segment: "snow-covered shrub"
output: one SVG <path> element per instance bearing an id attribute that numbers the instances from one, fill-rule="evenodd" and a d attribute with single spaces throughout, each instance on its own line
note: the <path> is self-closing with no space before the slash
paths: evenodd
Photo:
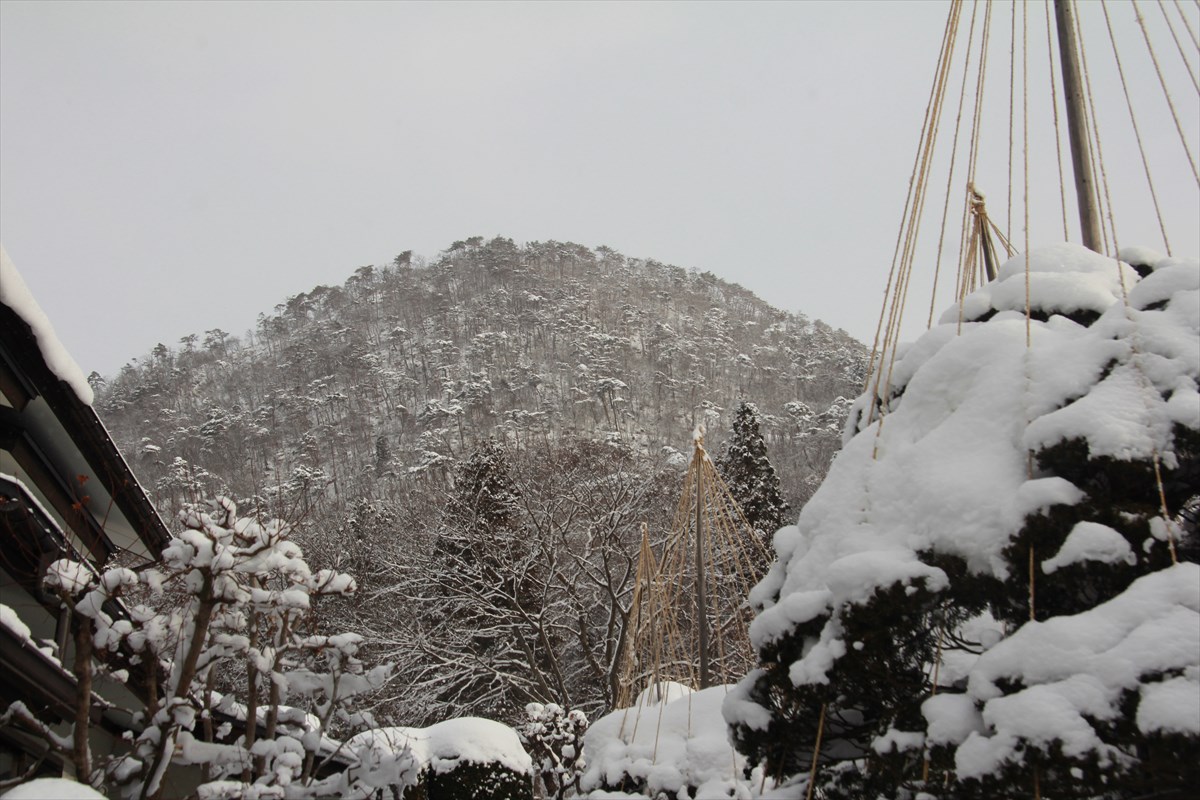
<path id="1" fill-rule="evenodd" d="M 80 620 L 77 644 L 84 643 L 141 692 L 146 707 L 131 710 L 142 732 L 131 738 L 131 751 L 106 759 L 103 780 L 110 793 L 134 797 L 157 797 L 170 764 L 201 765 L 205 778 L 199 797 L 311 797 L 368 792 L 377 778 L 363 769 L 336 773 L 332 778 L 317 780 L 317 768 L 340 749 L 327 735 L 333 723 L 360 724 L 369 720 L 353 713 L 354 697 L 382 685 L 390 668 L 367 669 L 358 654 L 363 638 L 355 634 L 324 635 L 315 625 L 314 605 L 321 596 L 350 594 L 357 587 L 349 574 L 309 568 L 286 523 L 238 518 L 236 504 L 222 497 L 207 511 L 192 507 L 181 514 L 182 529 L 164 548 L 161 565 L 136 572 L 118 566 L 102 571 L 65 558 L 50 565 L 45 585 L 65 600 Z M 213 691 L 219 671 L 243 669 L 252 688 L 242 704 Z M 80 680 L 81 703 L 91 703 L 88 681 Z M 133 605 L 116 602 L 122 593 L 143 601 Z M 232 724 L 239 720 L 244 733 L 231 737 Z M 60 749 L 69 749 L 69 742 L 49 740 Z M 78 743 L 72 753 L 80 764 Z"/>
<path id="2" fill-rule="evenodd" d="M 570 789 L 578 790 L 579 777 L 586 765 L 583 752 L 583 736 L 588 726 L 586 716 L 579 710 L 567 711 L 557 704 L 530 703 L 525 708 L 527 721 L 518 730 L 533 761 L 538 775 L 548 795 L 562 800 Z"/>
<path id="3" fill-rule="evenodd" d="M 1182 792 L 1199 778 L 1193 757 L 1200 739 L 1200 584 L 1193 521 L 1180 511 L 1194 507 L 1200 463 L 1200 264 L 1138 252 L 1124 254 L 1136 268 L 1067 244 L 1030 253 L 1028 282 L 1032 300 L 1027 346 L 1025 257 L 1016 258 L 911 346 L 883 356 L 884 377 L 853 405 L 845 448 L 795 526 L 779 532 L 774 542 L 779 561 L 750 597 L 759 612 L 750 632 L 762 665 L 741 681 L 724 705 L 738 748 L 790 791 L 800 791 L 817 754 L 817 797 L 1024 797 L 1115 798 Z"/>
<path id="4" fill-rule="evenodd" d="M 656 702 L 657 697 L 648 690 L 629 709 L 618 709 L 596 721 L 585 735 L 583 748 L 589 762 L 579 783 L 584 793 L 625 792 L 651 798 L 673 798 L 703 800 L 714 798 L 749 798 L 749 787 L 741 778 L 747 760 L 732 749 L 721 710 L 723 700 L 732 687 L 717 686 L 694 692 L 679 684 L 669 683 L 663 693 L 665 704 Z"/>
<path id="5" fill-rule="evenodd" d="M 392 764 L 391 774 L 398 779 L 395 783 L 375 783 L 404 800 L 516 800 L 532 797 L 532 761 L 524 749 L 516 731 L 500 723 L 482 718 L 465 717 L 446 721 L 424 728 L 389 727 L 366 731 L 346 741 L 346 749 L 356 754 L 359 764 L 377 764 L 375 775 L 386 774 L 380 767 Z"/>

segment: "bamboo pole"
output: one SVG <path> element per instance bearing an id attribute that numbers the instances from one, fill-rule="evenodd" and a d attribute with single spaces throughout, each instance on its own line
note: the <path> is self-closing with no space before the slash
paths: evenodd
<path id="1" fill-rule="evenodd" d="M 710 687 L 710 662 L 708 634 L 708 608 L 705 566 L 704 535 L 703 530 L 703 463 L 704 453 L 701 439 L 696 439 L 694 457 L 696 502 L 695 509 L 695 527 L 696 531 L 695 550 L 696 590 L 696 606 L 698 633 L 699 665 L 699 688 L 704 689 Z"/>

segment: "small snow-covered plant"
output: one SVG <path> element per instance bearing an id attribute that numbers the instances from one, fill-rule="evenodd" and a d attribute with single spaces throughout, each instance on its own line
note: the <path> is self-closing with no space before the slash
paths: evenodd
<path id="1" fill-rule="evenodd" d="M 557 704 L 529 703 L 525 709 L 527 720 L 518 730 L 546 791 L 546 796 L 562 800 L 569 791 L 579 792 L 579 779 L 586 766 L 583 751 L 583 736 L 589 726 L 586 717 L 580 710 L 567 711 Z"/>
<path id="2" fill-rule="evenodd" d="M 189 507 L 180 514 L 181 528 L 163 552 L 161 566 L 137 573 L 120 567 L 97 574 L 90 566 L 64 559 L 53 564 L 45 581 L 79 617 L 76 662 L 95 652 L 122 660 L 134 674 L 146 706 L 134 716 L 145 728 L 131 742 L 130 752 L 110 758 L 104 766 L 108 785 L 126 797 L 153 798 L 162 794 L 164 773 L 171 763 L 201 765 L 205 781 L 198 792 L 201 797 L 289 797 L 370 794 L 370 770 L 348 770 L 318 781 L 318 765 L 338 752 L 338 744 L 326 735 L 332 724 L 371 725 L 369 716 L 353 713 L 354 697 L 384 684 L 391 667 L 366 668 L 358 653 L 363 639 L 355 634 L 328 635 L 317 630 L 313 604 L 321 597 L 354 593 L 355 580 L 342 572 L 309 569 L 285 522 L 238 518 L 235 503 L 221 497 L 207 507 Z M 90 664 L 77 664 L 80 697 L 73 753 L 80 774 L 87 774 L 86 713 L 90 706 Z M 246 674 L 245 704 L 215 693 L 218 675 Z M 126 607 L 110 603 L 121 592 L 141 591 L 144 603 Z M 233 736 L 234 724 L 244 731 Z"/>

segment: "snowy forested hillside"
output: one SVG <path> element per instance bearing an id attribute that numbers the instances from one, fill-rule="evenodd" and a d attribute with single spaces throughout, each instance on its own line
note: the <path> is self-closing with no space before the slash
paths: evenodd
<path id="1" fill-rule="evenodd" d="M 373 643 L 373 656 L 398 662 L 396 690 L 380 702 L 401 724 L 427 723 L 467 711 L 509 720 L 529 700 L 552 701 L 594 712 L 612 704 L 617 652 L 642 522 L 657 536 L 668 528 L 680 485 L 678 450 L 688 450 L 695 425 L 707 424 L 709 451 L 722 454 L 740 401 L 752 401 L 786 500 L 797 510 L 818 485 L 837 446 L 849 401 L 861 391 L 867 355 L 861 344 L 821 323 L 775 309 L 746 290 L 711 275 L 623 256 L 609 248 L 474 238 L 454 244 L 427 265 L 406 251 L 384 266 L 360 266 L 340 288 L 323 286 L 285 300 L 242 337 L 214 329 L 153 350 L 106 381 L 93 374 L 98 410 L 166 518 L 186 501 L 229 493 L 245 511 L 297 521 L 302 544 L 315 566 L 336 566 L 356 574 L 363 589 L 338 612 Z"/>

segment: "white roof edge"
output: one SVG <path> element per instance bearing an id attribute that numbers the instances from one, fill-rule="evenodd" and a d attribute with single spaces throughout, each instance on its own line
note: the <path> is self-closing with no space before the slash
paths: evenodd
<path id="1" fill-rule="evenodd" d="M 37 341 L 42 357 L 51 371 L 71 388 L 82 403 L 91 407 L 94 400 L 94 393 L 79 365 L 69 354 L 58 338 L 49 319 L 38 304 L 4 248 L 0 244 L 0 301 L 10 308 L 31 327 Z"/>

